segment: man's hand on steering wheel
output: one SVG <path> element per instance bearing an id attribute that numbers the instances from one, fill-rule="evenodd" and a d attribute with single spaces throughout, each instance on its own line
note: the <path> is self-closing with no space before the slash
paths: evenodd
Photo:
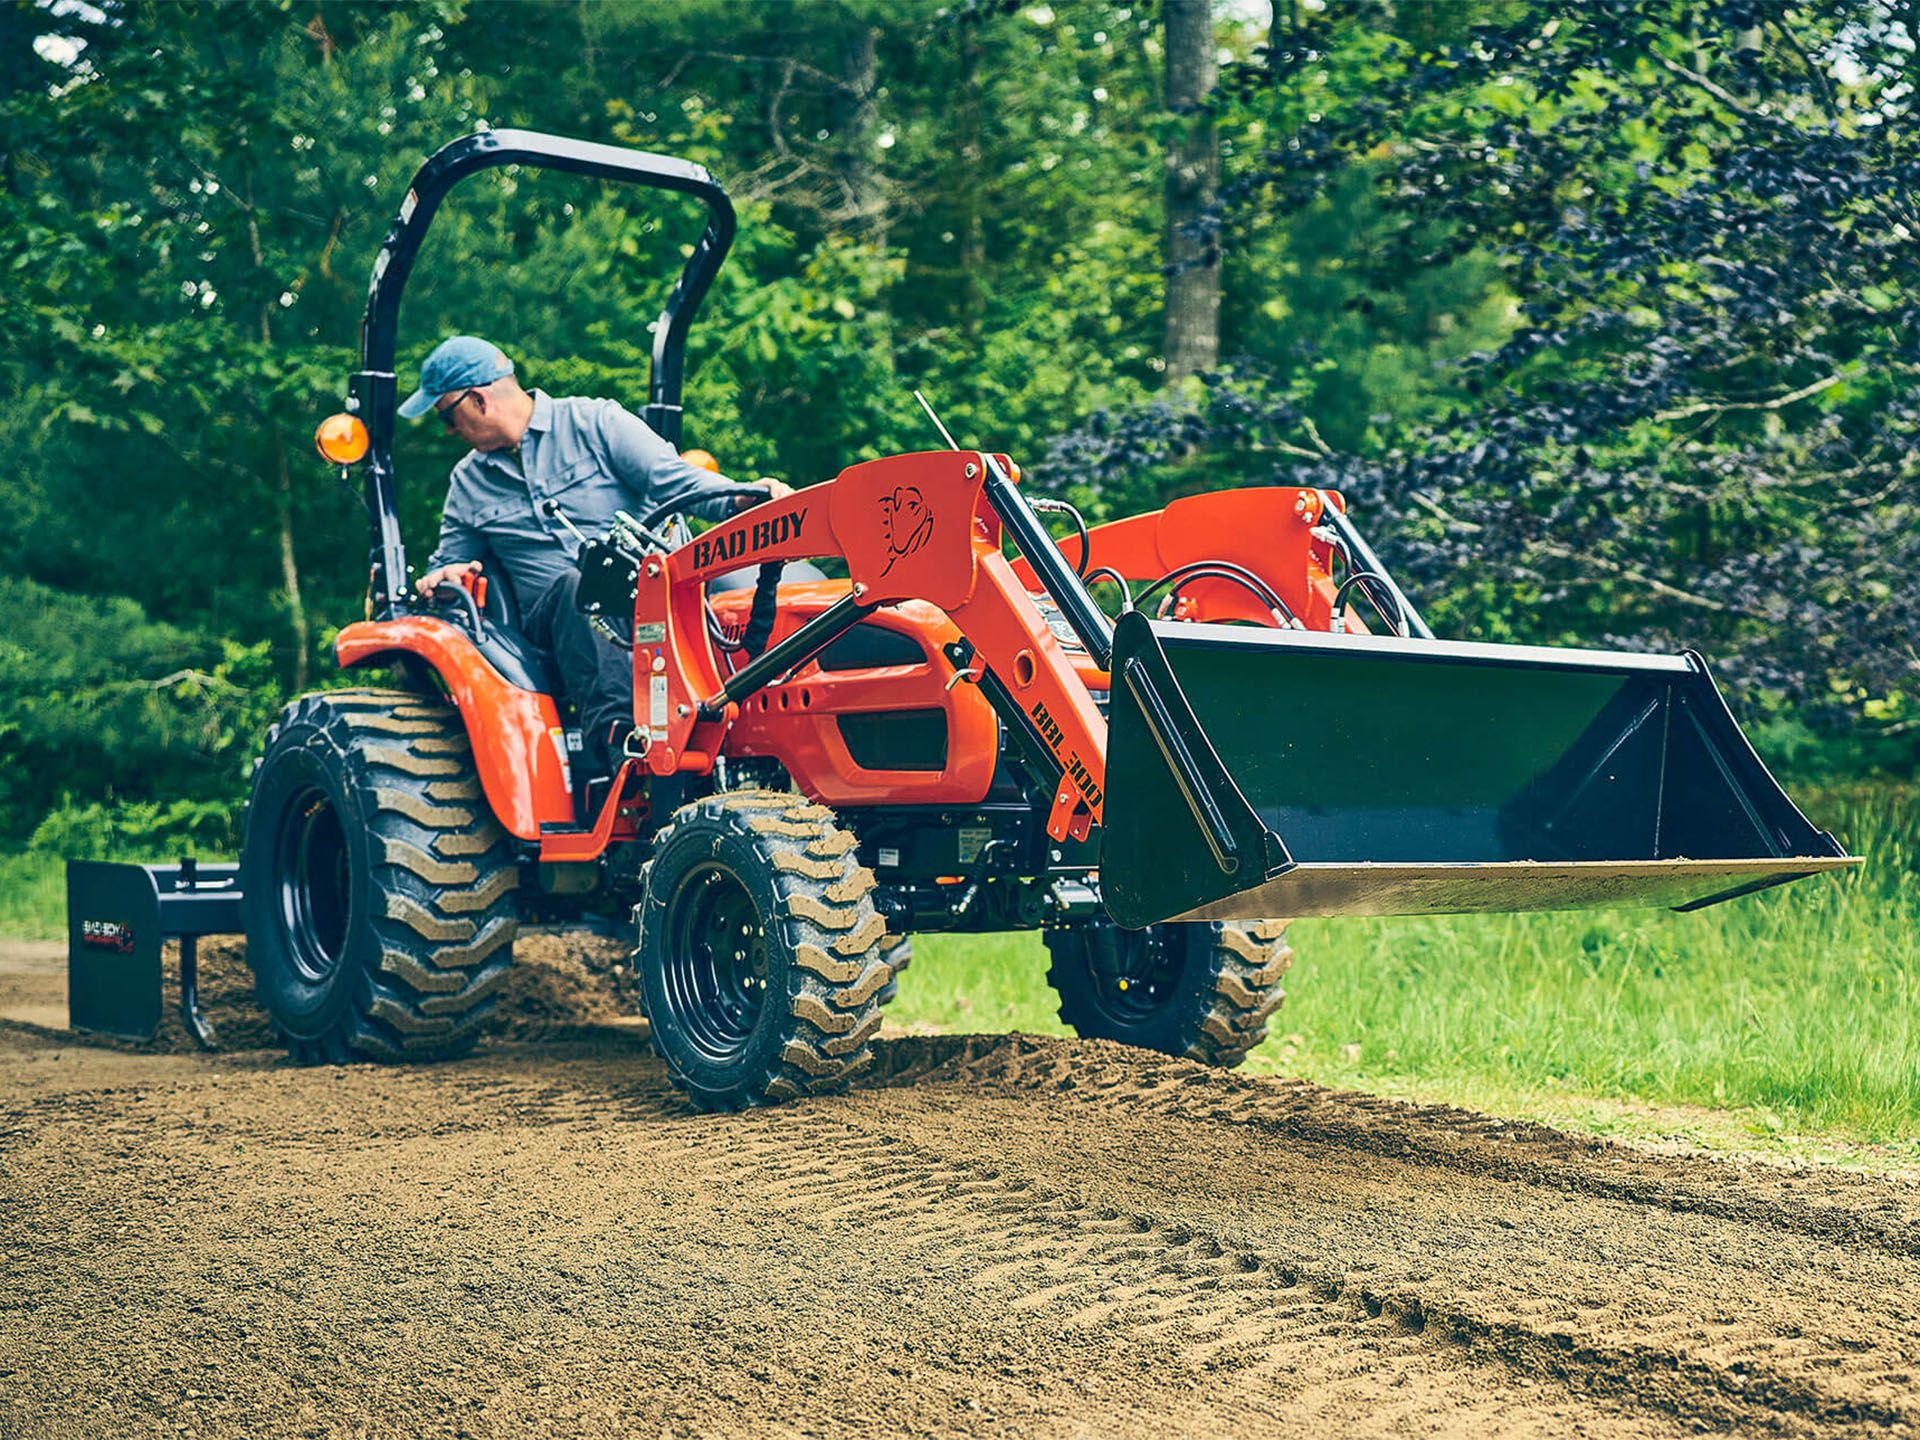
<path id="1" fill-rule="evenodd" d="M 483 566 L 481 561 L 477 559 L 438 567 L 420 578 L 416 584 L 417 593 L 423 597 L 429 597 L 440 584 L 462 584 L 466 577 L 481 573 Z"/>
<path id="2" fill-rule="evenodd" d="M 770 477 L 764 477 L 750 485 L 748 493 L 741 495 L 738 510 L 744 511 L 770 500 L 778 500 L 794 493 L 794 488 L 786 483 Z"/>

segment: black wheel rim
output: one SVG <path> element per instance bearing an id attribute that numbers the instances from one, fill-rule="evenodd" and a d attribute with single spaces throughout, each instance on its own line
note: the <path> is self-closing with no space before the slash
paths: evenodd
<path id="1" fill-rule="evenodd" d="M 1174 996 L 1184 966 L 1185 947 L 1177 931 L 1161 925 L 1138 931 L 1103 929 L 1085 934 L 1084 943 L 1094 1005 L 1107 1019 L 1123 1026 L 1137 1025 L 1158 1016 Z"/>
<path id="2" fill-rule="evenodd" d="M 767 941 L 761 915 L 742 881 L 730 868 L 716 862 L 699 866 L 684 876 L 669 900 L 664 918 L 666 952 L 662 969 L 664 997 L 672 1026 L 705 1061 L 724 1065 L 741 1057 L 758 1026 L 768 985 Z"/>
<path id="3" fill-rule="evenodd" d="M 302 791 L 284 814 L 275 851 L 275 883 L 282 926 L 294 967 L 305 981 L 316 984 L 326 981 L 341 964 L 351 913 L 351 870 L 346 835 L 332 801 L 317 788 Z"/>

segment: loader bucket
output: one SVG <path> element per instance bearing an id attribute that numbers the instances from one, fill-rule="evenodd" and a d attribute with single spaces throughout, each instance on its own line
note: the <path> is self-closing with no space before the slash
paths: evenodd
<path id="1" fill-rule="evenodd" d="M 1699 657 L 1475 644 L 1149 621 L 1132 611 L 1115 626 L 1105 820 L 1101 856 L 1102 891 L 1111 916 L 1129 928 L 1164 921 L 1656 905 L 1690 909 L 1809 874 L 1859 863 L 1803 817 L 1747 743 Z"/>

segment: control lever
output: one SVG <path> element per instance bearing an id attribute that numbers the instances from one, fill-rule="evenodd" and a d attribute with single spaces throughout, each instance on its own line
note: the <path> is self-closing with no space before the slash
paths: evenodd
<path id="1" fill-rule="evenodd" d="M 436 602 L 445 603 L 452 602 L 463 606 L 467 614 L 473 636 L 477 639 L 484 639 L 485 631 L 480 612 L 474 596 L 465 586 L 451 582 L 442 582 L 433 589 L 433 597 Z"/>
<path id="2" fill-rule="evenodd" d="M 548 498 L 542 505 L 542 513 L 551 518 L 557 518 L 570 534 L 583 546 L 590 543 L 589 538 L 574 523 L 561 507 L 557 501 Z"/>
<path id="3" fill-rule="evenodd" d="M 677 547 L 656 531 L 643 524 L 627 512 L 623 510 L 616 512 L 610 532 L 617 543 L 625 542 L 622 547 L 637 553 L 646 553 L 646 546 L 656 553 L 664 553 Z"/>
<path id="4" fill-rule="evenodd" d="M 650 553 L 663 553 L 675 547 L 625 511 L 616 511 L 605 538 L 628 554 L 638 556 Z M 583 547 L 591 542 L 555 500 L 549 499 L 542 504 L 542 513 L 558 520 Z"/>

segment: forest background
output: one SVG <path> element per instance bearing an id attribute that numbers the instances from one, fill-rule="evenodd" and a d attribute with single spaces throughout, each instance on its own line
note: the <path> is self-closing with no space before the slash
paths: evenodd
<path id="1" fill-rule="evenodd" d="M 1018 454 L 1036 483 L 1105 518 L 1221 484 L 1313 481 L 1342 488 L 1447 634 L 1704 650 L 1774 761 L 1820 773 L 1910 770 L 1916 750 L 1915 214 L 1910 21 L 1898 5 L 1769 6 L 1648 0 L 1557 6 L 1510 0 L 1344 3 L 938 3 L 934 0 L 127 3 L 9 0 L 0 15 L 0 443 L 9 459 L 0 518 L 0 848 L 70 853 L 233 846 L 248 760 L 287 694 L 331 679 L 330 635 L 363 608 L 364 512 L 308 441 L 344 391 L 371 259 L 419 160 L 457 134 L 508 123 L 680 154 L 707 165 L 736 195 L 742 236 L 693 333 L 686 433 L 737 475 L 817 481 L 860 459 L 932 443 L 910 389 L 926 389 L 958 435 Z M 651 323 L 700 223 L 691 206 L 581 180 L 502 170 L 466 185 L 431 233 L 402 317 L 407 366 L 454 330 L 496 338 L 534 385 L 643 401 Z M 406 426 L 397 462 L 412 553 L 430 547 L 453 440 Z"/>
<path id="2" fill-rule="evenodd" d="M 910 390 L 928 391 L 962 441 L 1012 451 L 1034 485 L 1104 519 L 1226 484 L 1305 483 L 1336 487 L 1444 636 L 1703 651 L 1767 760 L 1868 865 L 1846 882 L 1811 882 L 1684 917 L 1644 913 L 1301 922 L 1292 999 L 1254 1067 L 1601 1127 L 1703 1136 L 1700 1104 L 1752 1138 L 1817 1131 L 1920 1165 L 1920 849 L 1910 781 L 1920 749 L 1920 278 L 1917 0 L 1583 0 L 787 0 L 0 1 L 0 935 L 61 933 L 60 858 L 234 852 L 252 755 L 290 694 L 336 682 L 331 635 L 363 610 L 368 535 L 359 496 L 312 453 L 311 430 L 343 397 L 370 265 L 415 166 L 447 140 L 486 126 L 525 126 L 682 155 L 708 166 L 736 196 L 741 237 L 692 334 L 686 436 L 735 474 L 813 483 L 860 459 L 934 443 Z M 651 325 L 701 221 L 691 206 L 551 175 L 496 170 L 463 185 L 430 232 L 402 314 L 403 370 L 455 330 L 491 336 L 545 389 L 644 401 Z M 924 938 L 895 1020 L 953 1028 L 1054 1028 L 1036 938 Z M 456 445 L 430 425 L 402 428 L 397 457 L 410 553 L 427 554 Z"/>

